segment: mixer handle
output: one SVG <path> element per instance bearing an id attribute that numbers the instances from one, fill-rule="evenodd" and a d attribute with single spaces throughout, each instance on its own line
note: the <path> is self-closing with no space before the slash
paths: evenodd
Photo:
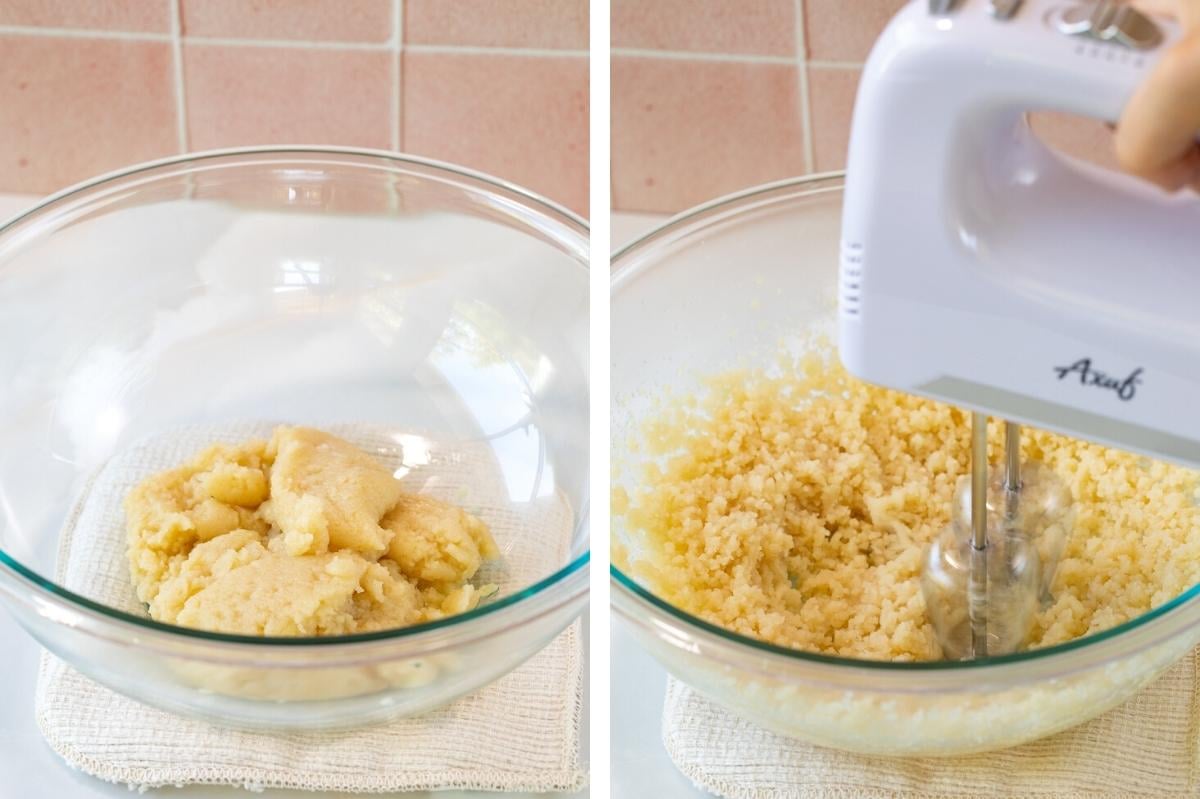
<path id="1" fill-rule="evenodd" d="M 1113 0 L 1026 0 L 1022 3 L 1006 3 L 1001 0 L 958 0 L 946 14 L 931 13 L 929 2 L 913 2 L 896 16 L 868 60 L 863 83 L 874 83 L 871 72 L 889 72 L 911 78 L 914 91 L 924 78 L 937 76 L 937 95 L 905 99 L 913 113 L 928 119 L 940 114 L 923 111 L 930 103 L 958 111 L 1058 111 L 1116 122 L 1132 94 L 1181 33 L 1173 20 L 1147 15 Z M 885 81 L 895 92 L 903 81 Z M 921 87 L 920 93 L 928 96 L 928 87 Z"/>
<path id="2" fill-rule="evenodd" d="M 1026 112 L 1058 111 L 1115 122 L 1146 78 L 1181 35 L 1174 21 L 1138 17 L 1121 39 L 1109 32 L 1118 18 L 1099 16 L 1105 38 L 1069 29 L 1081 0 L 1024 0 L 1007 20 L 989 13 L 990 0 L 959 0 L 947 15 L 931 15 L 927 1 L 904 6 L 876 43 L 862 75 L 852 125 L 842 221 L 839 296 L 839 353 L 850 372 L 861 379 L 1010 419 L 1189 463 L 1200 463 L 1200 419 L 1192 402 L 1200 388 L 1200 320 L 1194 302 L 1200 291 L 1196 252 L 1200 228 L 1200 204 L 1191 193 L 1170 194 L 1130 175 L 1062 158 L 1034 138 L 1022 120 Z M 1090 382 L 1071 382 L 1073 363 L 1105 373 L 1109 387 L 1089 372 Z M 1124 396 L 1110 386 L 1136 387 Z"/>

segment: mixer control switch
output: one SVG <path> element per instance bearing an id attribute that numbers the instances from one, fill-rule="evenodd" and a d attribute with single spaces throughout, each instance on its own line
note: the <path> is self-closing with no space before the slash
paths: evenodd
<path id="1" fill-rule="evenodd" d="M 1101 38 L 1115 41 L 1134 49 L 1149 49 L 1158 45 L 1162 40 L 1162 33 L 1151 18 L 1130 6 L 1121 6 L 1109 26 L 1100 31 Z"/>
<path id="2" fill-rule="evenodd" d="M 1059 32 L 1070 35 L 1085 35 L 1098 40 L 1116 43 L 1134 49 L 1150 49 L 1162 42 L 1162 33 L 1151 18 L 1130 6 L 1120 4 L 1114 0 L 1102 0 L 1098 2 L 1078 5 L 1064 11 L 1056 22 Z"/>
<path id="3" fill-rule="evenodd" d="M 990 4 L 989 9 L 992 16 L 998 20 L 1007 20 L 1013 17 L 1021 4 L 1022 0 L 990 0 Z"/>

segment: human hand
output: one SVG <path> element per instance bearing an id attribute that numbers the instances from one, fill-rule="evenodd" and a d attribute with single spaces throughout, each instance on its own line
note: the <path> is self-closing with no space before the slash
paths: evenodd
<path id="1" fill-rule="evenodd" d="M 1115 138 L 1117 160 L 1125 170 L 1171 191 L 1187 187 L 1200 189 L 1200 144 L 1196 141 L 1200 128 L 1200 0 L 1138 0 L 1134 5 L 1147 13 L 1172 16 L 1179 20 L 1183 28 L 1183 37 L 1173 45 L 1134 94 L 1120 118 Z"/>

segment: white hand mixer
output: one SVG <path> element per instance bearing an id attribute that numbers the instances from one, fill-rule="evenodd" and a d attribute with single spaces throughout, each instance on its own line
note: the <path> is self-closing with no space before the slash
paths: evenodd
<path id="1" fill-rule="evenodd" d="M 1020 425 L 1026 423 L 1188 465 L 1200 464 L 1200 206 L 1193 194 L 1171 195 L 1133 178 L 1070 159 L 1042 145 L 1025 122 L 1028 111 L 1052 110 L 1116 121 L 1128 98 L 1179 33 L 1175 25 L 1106 0 L 932 0 L 908 4 L 889 24 L 867 61 L 857 97 L 848 158 L 839 285 L 839 350 L 847 370 L 866 381 L 959 405 L 973 411 L 971 482 L 960 487 L 953 524 L 929 549 L 922 584 L 931 619 L 947 657 L 978 657 L 1015 650 L 1027 635 L 1039 596 L 1044 599 L 1071 522 L 1070 491 L 1046 467 L 1020 463 Z M 986 428 L 989 413 L 1007 419 L 1004 472 L 988 480 Z"/>

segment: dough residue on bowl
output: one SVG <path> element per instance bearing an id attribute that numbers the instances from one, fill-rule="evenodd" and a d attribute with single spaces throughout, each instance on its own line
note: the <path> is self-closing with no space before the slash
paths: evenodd
<path id="1" fill-rule="evenodd" d="M 628 538 L 615 555 L 656 594 L 687 612 L 734 631 L 783 646 L 841 656 L 894 661 L 936 660 L 941 654 L 926 615 L 919 580 L 923 551 L 934 535 L 948 523 L 956 482 L 969 470 L 969 419 L 966 413 L 933 401 L 868 385 L 849 376 L 828 354 L 810 353 L 798 359 L 785 358 L 778 372 L 742 371 L 712 378 L 701 395 L 670 401 L 647 423 L 638 445 L 646 459 L 638 487 L 614 489 L 613 510 Z M 1038 613 L 1027 645 L 1033 647 L 1060 643 L 1122 623 L 1172 599 L 1200 582 L 1200 513 L 1195 472 L 1114 449 L 1028 428 L 1022 438 L 1022 458 L 1043 462 L 1067 482 L 1074 496 L 1076 521 L 1052 585 L 1053 602 Z M 1002 451 L 1001 425 L 992 424 L 989 461 L 998 464 Z"/>
<path id="2" fill-rule="evenodd" d="M 271 439 L 211 446 L 186 465 L 151 476 L 132 489 L 125 500 L 129 563 L 136 592 L 155 620 L 206 630 L 252 635 L 318 636 L 344 634 L 402 627 L 470 610 L 495 587 L 469 584 L 484 560 L 500 555 L 485 523 L 464 510 L 427 496 L 407 494 L 386 466 L 342 439 L 312 428 L 277 427 Z"/>

